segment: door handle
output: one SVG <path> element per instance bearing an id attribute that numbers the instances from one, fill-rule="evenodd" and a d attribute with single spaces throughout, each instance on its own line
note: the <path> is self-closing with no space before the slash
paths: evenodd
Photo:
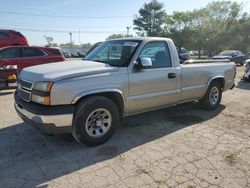
<path id="1" fill-rule="evenodd" d="M 169 73 L 168 76 L 169 79 L 174 79 L 176 77 L 176 73 Z"/>

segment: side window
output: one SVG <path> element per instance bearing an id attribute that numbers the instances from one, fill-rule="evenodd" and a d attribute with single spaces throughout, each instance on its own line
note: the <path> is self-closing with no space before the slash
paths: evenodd
<path id="1" fill-rule="evenodd" d="M 44 56 L 45 55 L 44 52 L 43 53 L 40 49 L 34 48 L 23 48 L 23 57 L 29 57 Z"/>
<path id="2" fill-rule="evenodd" d="M 0 39 L 4 39 L 9 38 L 9 35 L 3 32 L 0 32 Z"/>
<path id="3" fill-rule="evenodd" d="M 15 47 L 11 48 L 4 49 L 1 51 L 0 52 L 0 59 L 11 58 L 15 58 L 19 57 L 19 48 L 13 48 Z"/>
<path id="4" fill-rule="evenodd" d="M 152 68 L 157 68 L 170 67 L 172 66 L 171 61 L 169 49 L 166 43 L 164 42 L 149 42 L 151 43 L 146 44 L 141 53 L 139 57 L 142 58 L 150 58 L 152 62 Z"/>

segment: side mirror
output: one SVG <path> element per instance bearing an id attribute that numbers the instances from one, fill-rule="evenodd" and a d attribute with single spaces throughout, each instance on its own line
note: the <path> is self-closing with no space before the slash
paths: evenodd
<path id="1" fill-rule="evenodd" d="M 152 62 L 150 58 L 138 58 L 138 59 L 135 64 L 135 68 L 140 69 L 146 69 L 152 67 Z"/>

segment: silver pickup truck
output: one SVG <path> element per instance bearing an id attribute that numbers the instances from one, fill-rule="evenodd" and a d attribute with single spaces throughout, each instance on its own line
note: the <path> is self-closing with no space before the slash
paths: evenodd
<path id="1" fill-rule="evenodd" d="M 108 140 L 112 135 L 121 118 L 132 115 L 144 112 L 167 107 L 190 101 L 199 101 L 202 107 L 208 110 L 213 110 L 217 108 L 221 102 L 222 92 L 234 88 L 234 80 L 236 72 L 236 67 L 234 63 L 217 62 L 180 64 L 175 45 L 171 39 L 161 38 L 132 38 L 130 39 L 120 39 L 107 41 L 103 43 L 86 56 L 85 60 L 64 62 L 41 65 L 27 68 L 21 72 L 18 83 L 18 88 L 14 95 L 15 101 L 15 108 L 19 116 L 27 123 L 33 125 L 44 132 L 53 134 L 70 132 L 78 142 L 90 145 L 96 145 L 101 144 Z"/>

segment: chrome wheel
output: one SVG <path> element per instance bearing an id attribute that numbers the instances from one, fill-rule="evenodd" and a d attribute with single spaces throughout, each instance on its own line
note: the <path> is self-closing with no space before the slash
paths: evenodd
<path id="1" fill-rule="evenodd" d="M 209 94 L 209 98 L 210 104 L 214 105 L 218 102 L 219 98 L 220 93 L 219 95 L 219 89 L 216 87 L 212 87 Z"/>
<path id="2" fill-rule="evenodd" d="M 98 108 L 91 112 L 87 118 L 85 124 L 85 128 L 88 135 L 95 138 L 103 136 L 110 128 L 111 127 L 112 119 L 111 113 L 106 109 L 102 108 Z"/>

